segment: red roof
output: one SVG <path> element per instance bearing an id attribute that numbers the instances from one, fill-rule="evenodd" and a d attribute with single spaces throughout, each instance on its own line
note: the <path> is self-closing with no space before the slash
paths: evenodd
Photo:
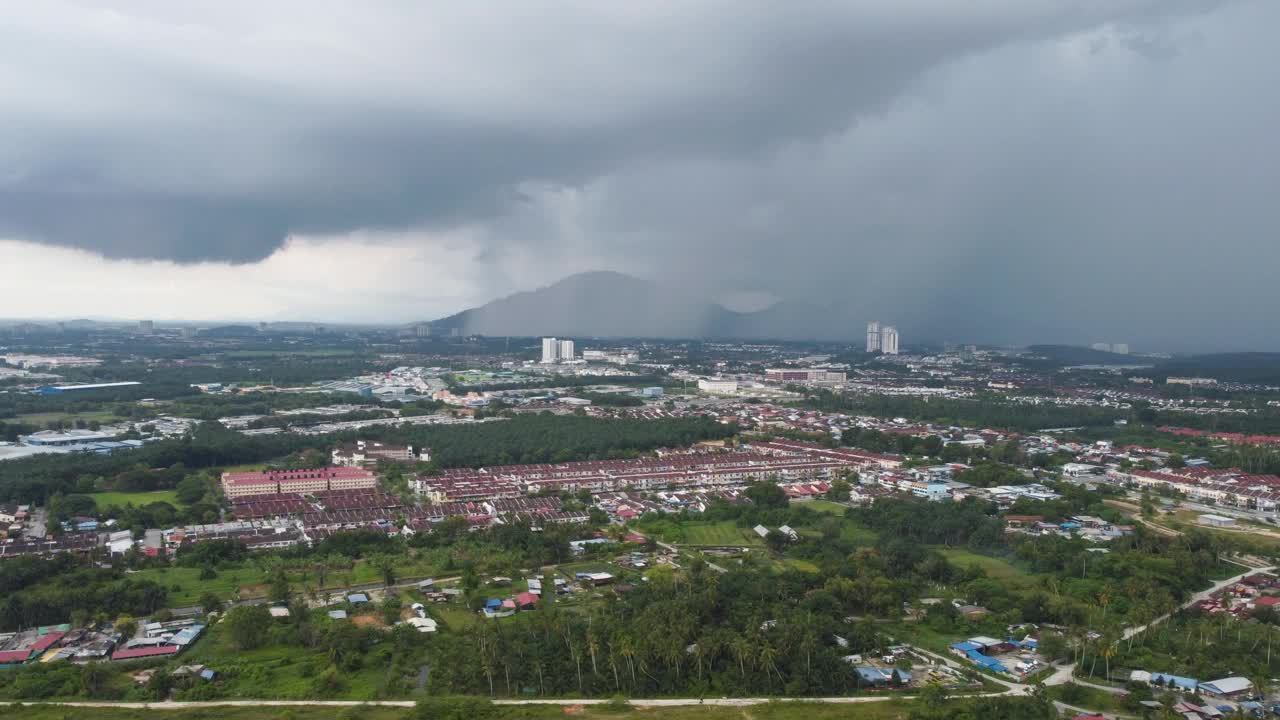
<path id="1" fill-rule="evenodd" d="M 164 646 L 150 647 L 118 650 L 112 654 L 112 660 L 122 660 L 169 655 L 178 653 L 181 648 L 175 645 L 168 645 Z"/>
<path id="2" fill-rule="evenodd" d="M 1280 604 L 1280 597 L 1270 596 L 1264 596 L 1256 599 L 1253 604 L 1257 605 L 1271 607 Z"/>
<path id="3" fill-rule="evenodd" d="M 11 663 L 22 663 L 26 661 L 30 654 L 30 650 L 14 650 L 12 651 L 0 651 L 0 663 L 8 664 Z"/>
<path id="4" fill-rule="evenodd" d="M 33 652 L 42 652 L 53 646 L 56 642 L 62 638 L 65 633 L 60 631 L 52 631 L 40 637 L 30 646 L 29 650 Z"/>
<path id="5" fill-rule="evenodd" d="M 539 598 L 535 594 L 528 592 L 522 592 L 513 596 L 516 604 L 523 606 L 536 604 Z"/>

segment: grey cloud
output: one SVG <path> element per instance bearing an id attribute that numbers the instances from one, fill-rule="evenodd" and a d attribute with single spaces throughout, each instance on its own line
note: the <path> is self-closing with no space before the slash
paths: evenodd
<path id="1" fill-rule="evenodd" d="M 728 159 L 843 130 L 867 111 L 884 107 L 927 69 L 1002 44 L 1092 27 L 1103 22 L 1161 17 L 1205 6 L 1200 2 L 1160 0 L 993 0 L 965 5 L 933 0 L 911 4 L 823 3 L 783 8 L 770 2 L 709 2 L 647 7 L 568 2 L 487 3 L 473 8 L 396 4 L 226 4 L 204 7 L 132 2 L 107 10 L 96 4 L 49 2 L 11 10 L 0 24 L 0 73 L 9 89 L 0 101 L 9 129 L 0 136 L 0 233 L 92 249 L 113 257 L 256 260 L 270 253 L 291 233 L 338 233 L 364 228 L 439 227 L 487 220 L 509 209 L 522 182 L 579 186 L 636 164 L 697 156 Z"/>
<path id="2" fill-rule="evenodd" d="M 738 1 L 665 4 L 538 3 L 420 4 L 121 5 L 117 14 L 54 2 L 23 6 L 0 22 L 0 227 L 0 235 L 89 248 L 113 257 L 254 260 L 269 254 L 290 234 L 326 235 L 371 228 L 468 228 L 495 295 L 545 282 L 588 255 L 602 268 L 640 273 L 712 295 L 749 289 L 894 322 L 911 338 L 1023 342 L 1112 340 L 1164 345 L 1229 342 L 1245 328 L 1277 329 L 1267 312 L 1280 298 L 1267 273 L 1280 262 L 1276 241 L 1280 100 L 1272 86 L 1279 5 L 1267 0 L 1016 0 L 810 3 L 797 6 Z M 518 267 L 530 251 L 545 259 L 532 270 Z"/>

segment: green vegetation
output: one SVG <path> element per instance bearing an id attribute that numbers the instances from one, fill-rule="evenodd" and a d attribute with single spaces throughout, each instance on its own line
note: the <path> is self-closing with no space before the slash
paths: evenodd
<path id="1" fill-rule="evenodd" d="M 957 567 L 964 568 L 975 566 L 992 579 L 1007 581 L 1026 577 L 1026 573 L 1020 570 L 1007 560 L 987 555 L 978 554 L 969 550 L 956 548 L 943 548 L 938 551 L 948 562 Z"/>
<path id="2" fill-rule="evenodd" d="M 654 535 L 665 542 L 676 544 L 696 546 L 762 546 L 764 541 L 749 528 L 738 527 L 734 521 L 730 520 L 712 522 L 686 521 L 674 521 L 658 517 L 646 519 L 637 525 L 643 531 Z"/>
<path id="3" fill-rule="evenodd" d="M 112 491 L 92 493 L 89 496 L 99 510 L 104 510 L 109 507 L 122 507 L 127 505 L 144 506 L 156 502 L 162 502 L 177 506 L 181 504 L 178 500 L 176 490 L 158 490 L 156 491 L 130 492 L 116 492 Z"/>
<path id="4" fill-rule="evenodd" d="M 865 703 L 856 706 L 789 701 L 773 702 L 742 707 L 727 707 L 708 705 L 642 708 L 620 704 L 570 706 L 571 712 L 558 705 L 490 705 L 481 700 L 465 698 L 433 697 L 414 708 L 389 707 L 370 704 L 341 708 L 318 706 L 262 707 L 228 706 L 182 709 L 157 709 L 93 708 L 94 720 L 515 720 L 558 720 L 570 715 L 581 720 L 844 720 L 848 718 L 863 720 L 1033 720 L 1047 717 L 1038 701 L 1025 699 L 949 700 L 929 704 L 900 700 Z M 0 707 L 0 717 L 10 713 L 25 720 L 65 720 L 74 709 L 53 705 L 34 704 L 15 708 Z"/>

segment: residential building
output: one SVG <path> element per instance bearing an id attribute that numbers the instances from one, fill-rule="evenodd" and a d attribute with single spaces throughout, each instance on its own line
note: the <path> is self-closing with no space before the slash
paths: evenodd
<path id="1" fill-rule="evenodd" d="M 894 355 L 899 354 L 899 334 L 895 327 L 891 326 L 884 326 L 881 331 L 880 348 L 883 354 Z"/>
<path id="2" fill-rule="evenodd" d="M 541 362 L 544 364 L 552 364 L 559 361 L 560 344 L 557 338 L 551 337 L 549 338 L 542 338 L 542 349 Z"/>
<path id="3" fill-rule="evenodd" d="M 430 461 L 430 451 L 425 449 L 419 453 L 415 453 L 413 446 L 394 445 L 375 441 L 358 440 L 354 443 L 349 443 L 334 449 L 330 457 L 334 466 L 369 468 L 376 466 L 379 460 L 401 462 Z"/>
<path id="4" fill-rule="evenodd" d="M 141 335 L 152 335 L 154 332 L 154 322 L 151 320 L 143 320 L 138 322 L 138 333 Z"/>
<path id="5" fill-rule="evenodd" d="M 871 353 L 880 351 L 881 347 L 881 335 L 880 326 L 878 321 L 872 321 L 867 325 L 866 344 L 866 352 Z"/>
<path id="6" fill-rule="evenodd" d="M 565 362 L 574 360 L 575 356 L 574 340 L 559 340 L 558 359 L 561 362 Z"/>
<path id="7" fill-rule="evenodd" d="M 372 473 L 359 468 L 347 467 L 330 467 L 293 470 L 274 470 L 258 472 L 224 473 L 221 479 L 224 495 L 228 498 L 256 495 L 310 493 L 322 491 L 373 488 L 377 485 L 376 478 Z"/>

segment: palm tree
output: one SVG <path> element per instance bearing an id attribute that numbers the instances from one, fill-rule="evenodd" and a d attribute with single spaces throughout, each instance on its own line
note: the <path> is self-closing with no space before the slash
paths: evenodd
<path id="1" fill-rule="evenodd" d="M 745 679 L 745 668 L 746 662 L 752 658 L 752 646 L 745 636 L 737 636 L 731 641 L 730 646 L 733 653 L 739 664 L 741 676 Z"/>

